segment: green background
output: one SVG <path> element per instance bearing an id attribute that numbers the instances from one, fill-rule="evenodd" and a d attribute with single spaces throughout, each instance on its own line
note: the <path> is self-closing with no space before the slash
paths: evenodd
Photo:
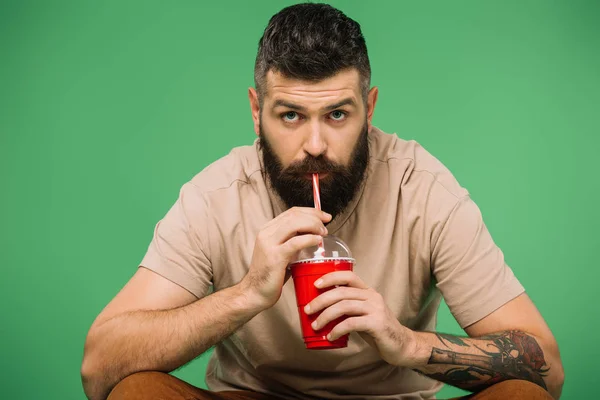
<path id="1" fill-rule="evenodd" d="M 4 1 L 0 3 L 0 74 L 1 268 L 0 298 L 2 306 L 1 351 L 2 398 L 13 399 L 84 399 L 79 376 L 84 338 L 94 318 L 134 272 L 149 243 L 154 226 L 175 200 L 181 184 L 236 145 L 250 144 L 254 138 L 246 89 L 253 84 L 253 63 L 258 41 L 269 17 L 291 1 L 53 1 Z M 491 233 L 557 337 L 566 369 L 565 400 L 593 394 L 597 374 L 599 313 L 596 304 L 600 213 L 597 156 L 600 143 L 600 3 L 595 1 L 514 1 L 370 1 L 332 1 L 361 24 L 368 43 L 374 80 L 381 93 L 373 122 L 385 131 L 420 142 L 451 169 L 480 206 Z M 202 357 L 174 374 L 202 387 L 206 356 Z M 462 333 L 444 305 L 438 323 L 440 331 Z M 463 393 L 446 387 L 440 397 Z"/>

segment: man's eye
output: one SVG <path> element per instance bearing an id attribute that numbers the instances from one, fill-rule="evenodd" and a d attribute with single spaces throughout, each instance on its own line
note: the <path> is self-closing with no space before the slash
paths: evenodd
<path id="1" fill-rule="evenodd" d="M 300 118 L 299 117 L 297 113 L 292 111 L 286 113 L 284 113 L 283 116 L 284 121 L 289 122 L 293 122 Z"/>
<path id="2" fill-rule="evenodd" d="M 336 121 L 341 121 L 345 119 L 346 115 L 346 114 L 344 111 L 336 110 L 330 114 L 332 119 Z"/>

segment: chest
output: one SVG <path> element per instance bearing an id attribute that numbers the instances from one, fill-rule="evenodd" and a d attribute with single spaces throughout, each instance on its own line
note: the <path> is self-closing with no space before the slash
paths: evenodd
<path id="1" fill-rule="evenodd" d="M 342 239 L 349 247 L 356 262 L 353 270 L 365 283 L 383 296 L 387 305 L 401 323 L 409 327 L 417 317 L 431 289 L 432 283 L 428 243 L 420 238 L 421 234 L 414 223 L 408 224 L 399 221 L 391 223 L 373 223 L 369 224 L 357 219 L 350 219 L 335 235 Z M 213 259 L 213 280 L 215 291 L 235 285 L 241 281 L 249 270 L 255 246 L 256 236 L 263 225 L 263 220 L 254 223 L 240 224 L 227 230 L 221 231 L 223 245 L 219 246 L 218 257 Z M 283 288 L 280 313 L 288 314 L 294 307 L 295 301 L 291 279 Z"/>

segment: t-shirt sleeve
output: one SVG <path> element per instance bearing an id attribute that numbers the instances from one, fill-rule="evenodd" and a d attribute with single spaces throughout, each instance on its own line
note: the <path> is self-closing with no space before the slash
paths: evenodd
<path id="1" fill-rule="evenodd" d="M 188 182 L 182 186 L 176 201 L 161 220 L 156 224 L 152 239 L 140 265 L 155 272 L 186 289 L 199 298 L 206 295 L 212 283 L 212 273 L 208 235 L 208 224 L 206 203 L 199 188 Z"/>
<path id="2" fill-rule="evenodd" d="M 505 262 L 503 252 L 494 242 L 483 221 L 480 209 L 467 194 L 459 200 L 443 225 L 433 246 L 432 257 L 432 266 L 438 287 L 451 312 L 463 329 L 483 318 L 524 292 L 524 288 L 515 276 L 512 270 Z"/>

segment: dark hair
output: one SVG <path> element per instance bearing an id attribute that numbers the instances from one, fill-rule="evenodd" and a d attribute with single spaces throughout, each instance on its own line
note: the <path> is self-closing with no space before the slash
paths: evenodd
<path id="1" fill-rule="evenodd" d="M 356 68 L 360 74 L 361 86 L 364 102 L 370 86 L 371 70 L 365 41 L 358 23 L 347 16 L 339 10 L 327 4 L 304 3 L 290 6 L 283 9 L 271 18 L 260 40 L 255 65 L 254 79 L 260 102 L 266 90 L 266 76 L 269 69 L 278 72 L 287 77 L 316 82 L 333 76 L 340 71 L 350 68 Z"/>

